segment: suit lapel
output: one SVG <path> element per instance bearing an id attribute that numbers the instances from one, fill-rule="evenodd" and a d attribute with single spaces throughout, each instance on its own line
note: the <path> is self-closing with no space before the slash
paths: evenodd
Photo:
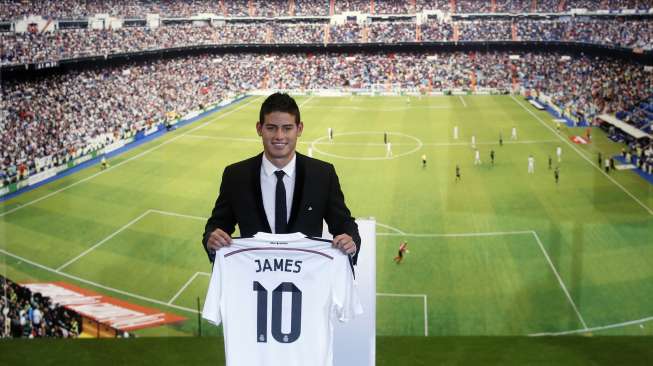
<path id="1" fill-rule="evenodd" d="M 252 185 L 254 188 L 255 194 L 255 198 L 257 209 L 258 216 L 260 221 L 264 226 L 262 231 L 270 233 L 272 232 L 269 222 L 268 222 L 263 203 L 261 184 L 260 178 L 262 163 L 262 153 L 257 156 L 257 157 L 254 161 L 251 174 L 252 180 Z"/>
<path id="2" fill-rule="evenodd" d="M 288 229 L 293 231 L 293 227 L 299 213 L 306 173 L 306 157 L 296 152 L 296 176 L 291 209 L 290 217 L 288 221 Z"/>

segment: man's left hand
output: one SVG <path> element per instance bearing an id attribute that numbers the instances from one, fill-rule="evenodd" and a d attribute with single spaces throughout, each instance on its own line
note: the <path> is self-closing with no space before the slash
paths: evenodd
<path id="1" fill-rule="evenodd" d="M 354 241 L 350 235 L 346 234 L 341 234 L 333 238 L 333 247 L 337 248 L 341 250 L 345 253 L 351 255 L 355 254 L 357 249 Z"/>

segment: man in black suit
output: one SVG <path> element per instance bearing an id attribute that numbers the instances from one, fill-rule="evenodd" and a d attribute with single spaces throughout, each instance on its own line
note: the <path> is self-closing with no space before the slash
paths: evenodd
<path id="1" fill-rule="evenodd" d="M 303 130 L 299 109 L 294 99 L 286 94 L 276 93 L 269 96 L 262 104 L 256 128 L 258 134 L 262 139 L 264 152 L 253 157 L 226 167 L 223 173 L 220 191 L 211 215 L 206 224 L 202 244 L 213 262 L 215 250 L 231 244 L 231 235 L 235 230 L 235 224 L 239 226 L 241 236 L 248 237 L 258 232 L 283 233 L 301 232 L 309 236 L 321 237 L 324 219 L 328 225 L 329 231 L 334 237 L 333 246 L 352 256 L 352 262 L 356 263 L 361 241 L 356 223 L 345 203 L 336 172 L 331 164 L 295 152 L 297 140 Z"/>

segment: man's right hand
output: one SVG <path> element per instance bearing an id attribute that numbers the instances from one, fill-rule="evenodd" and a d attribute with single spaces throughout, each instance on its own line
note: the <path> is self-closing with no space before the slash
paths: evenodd
<path id="1" fill-rule="evenodd" d="M 217 227 L 210 235 L 207 241 L 207 249 L 211 251 L 216 251 L 223 247 L 228 246 L 232 243 L 232 239 L 229 234 L 218 228 Z"/>

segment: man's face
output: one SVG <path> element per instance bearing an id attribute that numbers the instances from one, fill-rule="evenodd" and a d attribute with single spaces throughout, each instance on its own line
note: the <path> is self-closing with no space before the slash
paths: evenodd
<path id="1" fill-rule="evenodd" d="M 264 116 L 264 120 L 262 124 L 259 121 L 256 125 L 257 131 L 262 138 L 265 154 L 271 160 L 276 160 L 285 165 L 293 156 L 296 147 L 297 139 L 301 135 L 303 128 L 303 123 L 295 124 L 295 116 L 289 113 L 283 112 L 272 112 Z"/>

